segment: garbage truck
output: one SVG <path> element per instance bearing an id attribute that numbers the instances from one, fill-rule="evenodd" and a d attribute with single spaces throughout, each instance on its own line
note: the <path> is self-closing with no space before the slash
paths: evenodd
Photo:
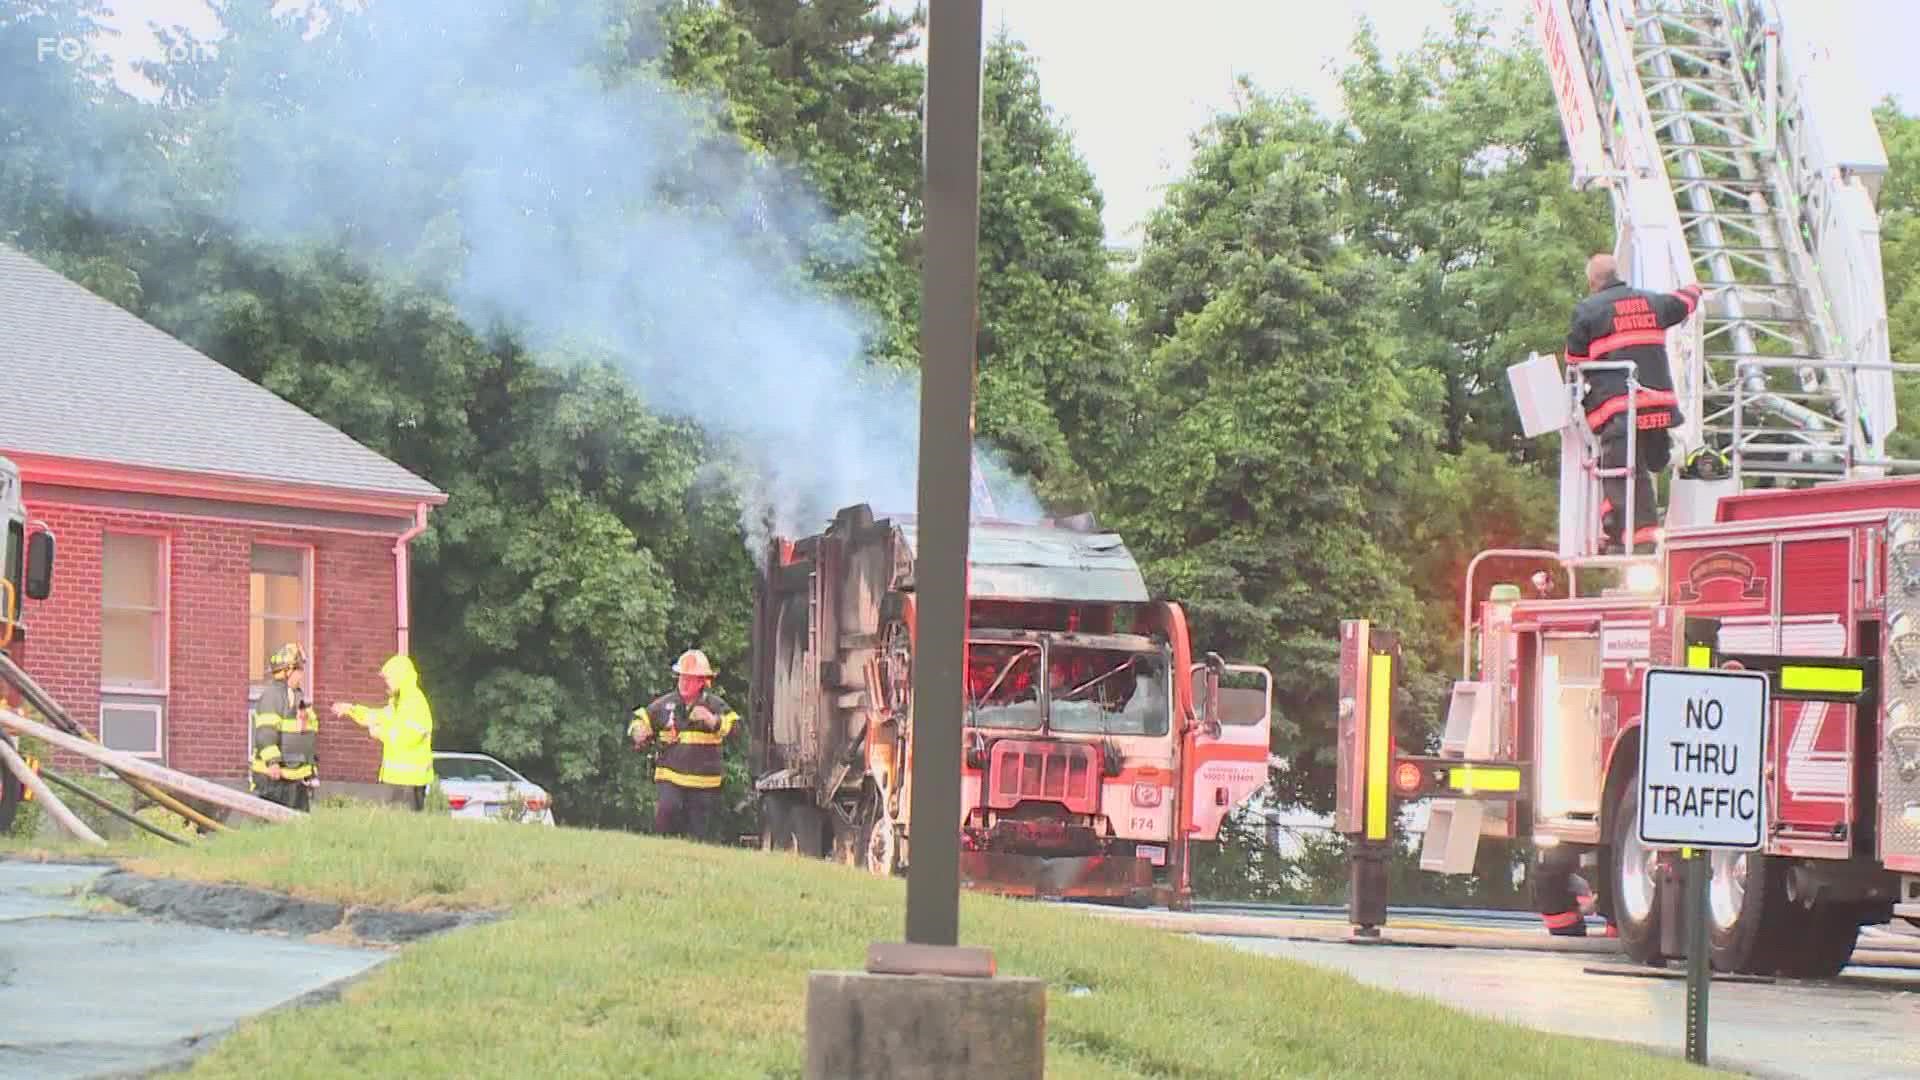
<path id="1" fill-rule="evenodd" d="M 976 519 L 970 534 L 965 710 L 961 726 L 962 796 L 953 819 L 917 823 L 910 819 L 914 724 L 916 518 L 879 517 L 865 504 L 844 508 L 818 535 L 771 538 L 757 582 L 751 649 L 748 755 L 760 812 L 762 847 L 834 859 L 885 876 L 910 865 L 914 829 L 959 829 L 961 886 L 995 894 L 1183 907 L 1191 901 L 1190 845 L 1217 841 L 1223 820 L 1268 783 L 1272 677 L 1267 669 L 1195 651 L 1181 605 L 1151 596 L 1139 567 L 1119 535 L 1098 531 L 1089 517 L 1033 524 Z"/>

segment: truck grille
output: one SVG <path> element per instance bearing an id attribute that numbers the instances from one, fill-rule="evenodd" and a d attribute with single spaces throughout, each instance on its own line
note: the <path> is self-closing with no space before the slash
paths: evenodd
<path id="1" fill-rule="evenodd" d="M 989 809 L 1008 810 L 1022 802 L 1043 801 L 1060 803 L 1075 813 L 1092 813 L 1097 810 L 1100 781 L 1099 760 L 1095 748 L 1087 744 L 1017 740 L 999 740 L 991 748 L 988 796 Z"/>

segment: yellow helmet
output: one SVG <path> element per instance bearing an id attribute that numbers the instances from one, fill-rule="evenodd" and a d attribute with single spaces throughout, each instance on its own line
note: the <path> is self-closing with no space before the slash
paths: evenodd
<path id="1" fill-rule="evenodd" d="M 304 668 L 306 661 L 304 650 L 296 643 L 288 643 L 274 652 L 269 660 L 269 669 L 275 675 L 298 668 Z"/>
<path id="2" fill-rule="evenodd" d="M 673 666 L 672 670 L 675 674 L 708 677 L 714 677 L 714 671 L 705 653 L 698 649 L 689 649 L 682 654 Z"/>

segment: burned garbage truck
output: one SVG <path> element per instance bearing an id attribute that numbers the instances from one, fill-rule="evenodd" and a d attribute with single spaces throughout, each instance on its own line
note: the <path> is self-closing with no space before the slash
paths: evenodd
<path id="1" fill-rule="evenodd" d="M 1194 654 L 1182 608 L 1150 597 L 1139 568 L 1118 535 L 1093 531 L 1091 520 L 1030 525 L 977 520 L 971 531 L 966 699 L 962 727 L 962 798 L 953 821 L 910 822 L 917 527 L 912 517 L 875 518 L 869 506 L 843 509 L 823 533 L 799 539 L 773 538 L 756 591 L 750 708 L 750 762 L 759 799 L 763 847 L 831 858 L 887 876 L 908 866 L 914 828 L 957 828 L 961 833 L 962 886 L 1014 896 L 1082 898 L 1183 907 L 1189 897 L 1188 844 L 1216 840 L 1224 817 L 1266 784 L 1272 677 L 1267 669 Z"/>

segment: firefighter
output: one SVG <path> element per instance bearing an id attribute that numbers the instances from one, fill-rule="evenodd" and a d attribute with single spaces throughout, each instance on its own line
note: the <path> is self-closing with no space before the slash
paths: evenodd
<path id="1" fill-rule="evenodd" d="M 1594 891 L 1582 873 L 1582 855 L 1556 846 L 1543 851 L 1534 878 L 1535 905 L 1548 932 L 1555 936 L 1587 936 L 1588 930 L 1584 917 L 1595 913 L 1597 902 Z M 1617 932 L 1610 923 L 1605 935 L 1616 936 Z"/>
<path id="2" fill-rule="evenodd" d="M 627 732 L 636 752 L 657 738 L 660 744 L 655 763 L 656 803 L 655 832 L 664 835 L 683 835 L 707 842 L 719 816 L 721 787 L 724 776 L 723 746 L 739 719 L 736 713 L 709 688 L 715 675 L 706 655 L 700 649 L 688 649 L 671 668 L 677 678 L 676 689 L 635 710 Z"/>
<path id="3" fill-rule="evenodd" d="M 309 809 L 312 790 L 317 783 L 317 743 L 318 721 L 303 688 L 306 657 L 300 645 L 289 643 L 273 653 L 268 662 L 271 681 L 252 711 L 253 751 L 249 775 L 250 789 L 262 798 L 303 812 Z"/>
<path id="4" fill-rule="evenodd" d="M 1620 281 L 1614 256 L 1604 253 L 1591 256 L 1585 271 L 1590 294 L 1576 306 L 1565 346 L 1568 365 L 1605 361 L 1633 361 L 1639 387 L 1633 398 L 1636 431 L 1628 431 L 1627 373 L 1619 370 L 1598 370 L 1587 373 L 1587 392 L 1582 404 L 1588 426 L 1600 440 L 1602 468 L 1617 469 L 1627 465 L 1629 443 L 1633 444 L 1636 469 L 1632 540 L 1624 539 L 1625 477 L 1603 479 L 1602 526 L 1608 553 L 1652 543 L 1656 537 L 1653 477 L 1668 466 L 1671 453 L 1669 430 L 1681 421 L 1665 344 L 1667 330 L 1688 318 L 1700 304 L 1701 288 L 1691 283 L 1670 294 L 1637 290 Z"/>
<path id="5" fill-rule="evenodd" d="M 336 701 L 331 709 L 336 716 L 353 720 L 384 745 L 379 781 L 395 790 L 396 801 L 410 803 L 414 811 L 424 810 L 427 790 L 434 780 L 431 743 L 433 722 L 430 706 L 420 686 L 417 668 L 406 654 L 396 654 L 388 659 L 380 670 L 389 695 L 385 705 L 375 708 Z"/>

